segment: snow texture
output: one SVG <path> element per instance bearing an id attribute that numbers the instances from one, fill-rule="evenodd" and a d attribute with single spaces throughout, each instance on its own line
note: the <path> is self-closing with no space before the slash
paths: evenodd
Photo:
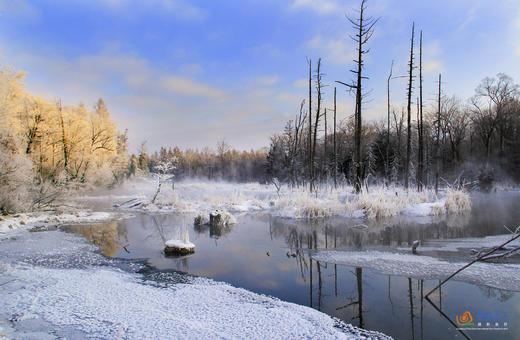
<path id="1" fill-rule="evenodd" d="M 449 262 L 428 256 L 405 254 L 377 251 L 320 251 L 312 256 L 315 260 L 329 263 L 340 264 L 356 267 L 369 268 L 380 272 L 384 274 L 425 279 L 444 279 L 463 266 L 467 263 L 459 262 Z M 459 281 L 468 282 L 474 284 L 483 285 L 506 290 L 520 291 L 520 264 L 502 264 L 478 262 L 471 266 L 456 275 L 453 279 Z"/>
<path id="2" fill-rule="evenodd" d="M 23 227 L 27 228 L 36 226 L 65 224 L 88 223 L 96 223 L 115 219 L 121 215 L 113 212 L 92 212 L 78 209 L 72 212 L 60 212 L 47 211 L 19 214 L 12 216 L 4 216 L 0 217 L 0 233 L 5 233 L 11 230 Z"/>
<path id="3" fill-rule="evenodd" d="M 236 214 L 259 212 L 268 212 L 281 217 L 296 219 L 311 219 L 335 216 L 375 219 L 399 215 L 416 216 L 428 216 L 457 213 L 471 208 L 469 196 L 466 192 L 452 190 L 444 191 L 438 198 L 431 189 L 419 192 L 398 187 L 375 187 L 356 195 L 351 187 L 332 188 L 328 187 L 318 188 L 316 192 L 310 193 L 306 187 L 293 188 L 285 186 L 278 192 L 274 186 L 255 183 L 236 184 L 219 182 L 187 181 L 175 183 L 175 191 L 170 187 L 164 188 L 154 204 L 150 203 L 155 191 L 155 181 L 151 178 L 138 178 L 108 193 L 118 208 L 125 209 L 138 209 L 151 212 L 171 212 L 205 214 L 217 209 Z M 129 197 L 135 198 L 129 201 Z"/>
<path id="4" fill-rule="evenodd" d="M 9 338 L 40 339 L 67 338 L 134 339 L 157 338 L 196 339 L 215 338 L 224 339 L 301 339 L 305 338 L 322 339 L 391 339 L 383 334 L 359 329 L 313 309 L 257 294 L 208 279 L 192 277 L 177 273 L 161 273 L 154 275 L 137 274 L 138 270 L 142 271 L 143 265 L 106 258 L 93 252 L 96 248 L 77 236 L 57 231 L 51 231 L 32 233 L 22 230 L 0 236 L 0 298 L 2 305 L 0 312 L 0 333 Z"/>

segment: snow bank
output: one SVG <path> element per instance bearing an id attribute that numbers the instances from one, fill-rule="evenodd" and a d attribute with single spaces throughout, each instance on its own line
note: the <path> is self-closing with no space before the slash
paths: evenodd
<path id="1" fill-rule="evenodd" d="M 441 260 L 428 256 L 414 255 L 375 251 L 354 252 L 348 251 L 320 251 L 312 256 L 315 260 L 325 262 L 372 269 L 386 274 L 425 279 L 444 279 L 467 263 L 461 262 L 449 262 Z M 484 285 L 496 288 L 515 291 L 520 291 L 520 264 L 502 264 L 478 262 L 469 267 L 455 276 L 453 280 L 468 282 L 473 284 Z"/>
<path id="2" fill-rule="evenodd" d="M 156 184 L 153 180 L 139 179 L 135 185 L 128 183 L 109 195 L 113 197 L 124 197 L 126 201 L 130 191 L 134 190 L 137 197 L 149 197 L 148 201 L 136 198 L 137 205 L 131 204 L 135 208 L 152 212 L 205 213 L 216 209 L 228 211 L 233 214 L 251 213 L 261 211 L 269 212 L 277 216 L 298 219 L 313 219 L 334 216 L 375 219 L 391 217 L 401 214 L 409 216 L 427 216 L 449 214 L 471 209 L 469 194 L 461 191 L 451 190 L 441 193 L 438 198 L 432 189 L 419 192 L 398 187 L 389 187 L 375 186 L 356 195 L 352 187 L 333 188 L 329 187 L 318 188 L 316 192 L 310 193 L 307 187 L 291 188 L 284 185 L 278 193 L 274 186 L 255 183 L 237 184 L 217 182 L 196 182 L 190 181 L 175 183 L 175 191 L 170 187 L 163 188 L 155 204 L 149 203 L 155 192 Z"/>
<path id="3" fill-rule="evenodd" d="M 15 321 L 42 320 L 50 326 L 49 330 L 60 336 L 67 335 L 67 331 L 73 329 L 94 338 L 111 339 L 118 337 L 132 339 L 157 338 L 198 339 L 221 338 L 232 339 L 301 339 L 305 338 L 320 339 L 345 339 L 388 338 L 381 334 L 357 329 L 310 308 L 289 303 L 204 279 L 197 279 L 193 284 L 179 284 L 163 288 L 150 284 L 143 284 L 137 276 L 119 271 L 106 269 L 72 270 L 15 267 L 9 269 L 8 276 L 26 284 L 26 289 L 17 289 L 2 298 L 3 306 L 2 317 L 15 316 Z"/>
<path id="4" fill-rule="evenodd" d="M 142 274 L 136 274 L 138 268 L 118 269 L 123 260 L 107 259 L 93 252 L 95 248 L 77 236 L 57 231 L 37 233 L 19 231 L 15 237 L 4 236 L 0 245 L 0 302 L 0 333 L 8 338 L 88 338 L 113 339 L 117 338 L 134 339 L 165 338 L 188 339 L 222 338 L 251 339 L 390 339 L 380 333 L 362 330 L 340 321 L 311 308 L 289 303 L 203 278 L 187 277 L 183 281 L 178 278 L 185 275 L 177 273 L 161 273 L 161 281 L 151 280 Z"/>
<path id="5" fill-rule="evenodd" d="M 95 223 L 115 219 L 121 215 L 113 212 L 94 212 L 83 210 L 78 210 L 73 212 L 63 212 L 63 213 L 52 211 L 38 212 L 19 214 L 12 216 L 4 216 L 0 217 L 0 233 L 4 233 L 14 229 L 17 229 L 23 227 L 30 227 L 36 225 L 70 224 L 81 223 Z"/>

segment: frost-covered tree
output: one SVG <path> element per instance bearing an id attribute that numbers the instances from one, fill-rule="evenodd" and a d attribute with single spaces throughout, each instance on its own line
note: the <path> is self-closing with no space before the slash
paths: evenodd
<path id="1" fill-rule="evenodd" d="M 157 189 L 155 194 L 151 202 L 154 204 L 161 190 L 162 185 L 167 182 L 172 182 L 172 189 L 174 186 L 174 179 L 175 175 L 174 172 L 177 167 L 178 161 L 177 157 L 173 156 L 174 157 L 165 157 L 164 159 L 160 159 L 154 166 L 152 169 L 153 172 L 157 174 L 158 180 Z"/>

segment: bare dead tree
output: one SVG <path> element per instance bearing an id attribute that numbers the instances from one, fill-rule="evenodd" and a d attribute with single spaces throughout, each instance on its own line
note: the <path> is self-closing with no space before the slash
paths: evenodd
<path id="1" fill-rule="evenodd" d="M 328 171 L 328 158 L 327 139 L 327 110 L 325 107 L 323 117 L 324 115 L 324 153 L 322 163 L 322 168 L 325 172 L 322 174 L 327 177 Z"/>
<path id="2" fill-rule="evenodd" d="M 394 61 L 392 60 L 390 71 L 389 75 L 387 79 L 387 136 L 386 157 L 386 174 L 388 180 L 390 177 L 390 163 L 389 159 L 390 139 L 390 81 L 392 78 Z"/>
<path id="3" fill-rule="evenodd" d="M 413 82 L 413 68 L 414 51 L 413 53 L 414 45 L 414 22 L 412 26 L 411 46 L 410 50 L 409 69 L 409 81 L 408 85 L 407 106 L 407 146 L 405 168 L 405 188 L 409 188 L 409 173 L 411 153 L 411 101 Z"/>
<path id="4" fill-rule="evenodd" d="M 308 117 L 309 118 L 308 125 L 308 160 L 309 182 L 309 189 L 312 193 L 313 187 L 313 180 L 312 182 L 313 174 L 312 149 L 312 63 L 311 59 L 308 60 L 309 68 L 309 84 Z"/>
<path id="5" fill-rule="evenodd" d="M 420 31 L 419 64 L 419 103 L 418 101 L 419 109 L 419 115 L 418 119 L 419 123 L 418 134 L 418 163 L 417 180 L 418 190 L 421 191 L 423 187 L 424 181 L 424 146 L 423 111 L 422 80 L 423 82 L 422 73 L 422 30 Z"/>
<path id="6" fill-rule="evenodd" d="M 306 114 L 304 111 L 305 99 L 303 99 L 300 105 L 299 115 L 296 118 L 294 122 L 294 142 L 292 147 L 291 166 L 291 178 L 293 185 L 297 182 L 297 161 L 299 154 L 300 147 L 304 124 L 306 118 Z"/>
<path id="7" fill-rule="evenodd" d="M 360 193 L 364 177 L 364 173 L 361 156 L 361 143 L 362 121 L 362 102 L 364 97 L 362 83 L 362 79 L 369 79 L 363 75 L 363 55 L 368 53 L 370 49 L 365 49 L 365 46 L 373 35 L 373 28 L 378 20 L 371 17 L 365 17 L 366 4 L 367 0 L 362 0 L 359 12 L 359 18 L 355 19 L 348 17 L 347 18 L 352 25 L 356 32 L 356 36 L 350 36 L 353 41 L 357 44 L 357 59 L 354 61 L 356 65 L 356 70 L 351 70 L 356 76 L 356 80 L 349 84 L 338 81 L 338 83 L 345 85 L 351 90 L 355 90 L 356 96 L 355 119 L 355 149 L 354 160 L 356 171 L 355 188 L 357 193 Z"/>
<path id="8" fill-rule="evenodd" d="M 311 192 L 315 187 L 315 182 L 316 178 L 314 169 L 316 152 L 317 138 L 318 128 L 320 119 L 322 116 L 321 110 L 322 94 L 322 90 L 323 86 L 322 82 L 321 63 L 321 58 L 318 59 L 316 74 L 315 77 L 315 84 L 317 96 L 316 112 L 315 117 L 314 131 L 313 138 L 311 158 L 311 166 L 312 170 L 311 183 Z"/>
<path id="9" fill-rule="evenodd" d="M 61 132 L 61 140 L 63 152 L 64 169 L 67 174 L 68 172 L 68 150 L 65 132 L 65 129 L 63 116 L 63 112 L 61 99 L 57 99 L 56 101 L 56 105 L 60 122 Z"/>
<path id="10" fill-rule="evenodd" d="M 441 111 L 441 74 L 439 74 L 438 85 L 438 99 L 437 118 L 436 141 L 436 160 L 435 183 L 435 193 L 438 194 L 438 187 L 440 168 L 440 161 L 441 157 L 440 152 L 440 133 Z"/>
<path id="11" fill-rule="evenodd" d="M 336 87 L 334 87 L 334 127 L 333 131 L 334 157 L 334 170 L 333 168 L 334 184 L 335 188 L 337 188 L 337 154 L 336 135 Z"/>

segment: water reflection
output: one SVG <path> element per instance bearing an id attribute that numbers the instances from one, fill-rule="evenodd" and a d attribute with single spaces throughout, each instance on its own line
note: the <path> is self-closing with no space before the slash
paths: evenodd
<path id="1" fill-rule="evenodd" d="M 467 310 L 474 312 L 500 310 L 508 311 L 509 320 L 520 320 L 520 294 L 513 292 L 451 281 L 430 296 L 431 304 L 424 300 L 424 293 L 437 285 L 439 281 L 382 275 L 369 269 L 330 264 L 311 259 L 312 253 L 318 249 L 382 249 L 410 246 L 414 240 L 441 239 L 484 236 L 504 233 L 503 224 L 511 225 L 511 220 L 520 220 L 520 199 L 502 204 L 477 200 L 472 214 L 451 216 L 443 219 L 439 217 L 428 220 L 417 220 L 401 217 L 375 222 L 339 219 L 310 222 L 296 221 L 262 215 L 239 217 L 236 226 L 224 228 L 205 226 L 191 227 L 191 218 L 174 215 L 139 215 L 132 219 L 85 227 L 77 226 L 67 229 L 82 234 L 101 246 L 105 255 L 129 258 L 145 258 L 153 266 L 161 270 L 176 270 L 209 277 L 260 293 L 272 295 L 281 299 L 312 307 L 358 326 L 379 330 L 400 339 L 451 338 L 460 335 L 453 324 L 456 316 Z M 166 258 L 162 253 L 164 239 L 173 237 L 182 225 L 189 226 L 190 240 L 197 245 L 196 254 L 179 258 Z M 468 336 L 478 339 L 493 337 L 512 339 L 520 337 L 520 322 L 511 322 L 509 331 L 473 332 Z"/>
<path id="2" fill-rule="evenodd" d="M 128 243 L 127 229 L 116 221 L 112 221 L 110 222 L 91 226 L 73 225 L 62 226 L 61 229 L 79 234 L 92 241 L 92 243 L 100 247 L 100 250 L 103 255 L 110 257 L 116 257 L 125 248 L 127 248 Z"/>

